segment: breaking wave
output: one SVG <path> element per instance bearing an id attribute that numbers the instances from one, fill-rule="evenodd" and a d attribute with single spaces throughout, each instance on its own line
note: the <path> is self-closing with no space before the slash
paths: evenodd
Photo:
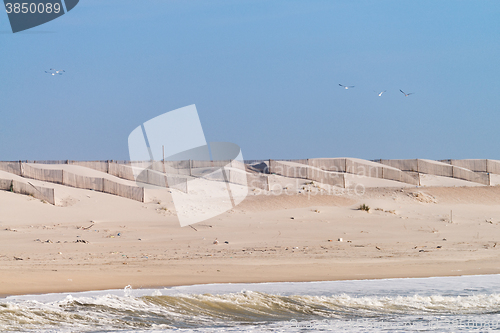
<path id="1" fill-rule="evenodd" d="M 63 300 L 50 301 L 0 299 L 0 331 L 53 330 L 59 332 L 67 330 L 76 331 L 144 330 L 195 329 L 208 328 L 239 327 L 247 325 L 267 325 L 280 322 L 321 320 L 328 319 L 343 321 L 365 318 L 391 318 L 405 316 L 414 316 L 487 315 L 500 313 L 500 294 L 486 294 L 463 296 L 377 296 L 355 297 L 344 294 L 325 296 L 291 295 L 287 296 L 251 291 L 223 294 L 181 294 L 172 296 L 162 295 L 160 291 L 153 291 L 151 295 L 138 297 L 107 294 L 90 297 L 80 297 L 66 296 Z"/>

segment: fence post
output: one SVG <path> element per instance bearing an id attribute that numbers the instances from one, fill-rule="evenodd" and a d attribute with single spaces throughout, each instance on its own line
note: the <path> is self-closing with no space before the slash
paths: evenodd
<path id="1" fill-rule="evenodd" d="M 145 187 L 142 187 L 143 191 L 142 192 L 142 202 L 145 203 Z"/>
<path id="2" fill-rule="evenodd" d="M 189 175 L 192 176 L 192 164 L 191 166 L 192 161 L 193 160 L 189 159 Z"/>

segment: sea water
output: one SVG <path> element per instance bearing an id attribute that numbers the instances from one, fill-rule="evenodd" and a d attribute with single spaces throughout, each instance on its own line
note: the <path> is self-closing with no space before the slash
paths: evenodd
<path id="1" fill-rule="evenodd" d="M 152 289 L 133 289 L 129 286 L 119 290 L 16 296 L 0 299 L 0 331 L 31 332 L 363 332 L 482 332 L 500 330 L 500 275 L 396 279 L 317 282 L 291 283 L 231 284 L 214 284 Z"/>

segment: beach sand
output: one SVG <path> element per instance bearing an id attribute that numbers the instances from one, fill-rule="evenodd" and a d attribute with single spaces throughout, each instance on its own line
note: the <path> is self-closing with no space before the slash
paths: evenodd
<path id="1" fill-rule="evenodd" d="M 365 193 L 345 193 L 309 192 L 305 181 L 275 177 L 274 184 L 294 183 L 295 187 L 289 194 L 252 191 L 244 201 L 231 211 L 192 226 L 180 227 L 168 190 L 149 191 L 148 201 L 143 203 L 97 192 L 71 188 L 52 184 L 58 194 L 58 204 L 54 206 L 28 196 L 0 191 L 0 295 L 25 294 L 123 288 L 128 285 L 138 288 L 213 283 L 304 281 L 443 276 L 481 274 L 499 274 L 500 244 L 500 186 L 484 186 L 437 176 L 425 176 L 422 181 L 434 186 L 404 186 L 400 183 L 382 180 L 367 179 Z M 369 212 L 358 210 L 360 203 L 371 207 Z M 33 181 L 37 186 L 48 183 Z"/>

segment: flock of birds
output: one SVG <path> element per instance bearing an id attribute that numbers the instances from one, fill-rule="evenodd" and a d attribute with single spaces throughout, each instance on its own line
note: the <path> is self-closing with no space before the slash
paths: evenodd
<path id="1" fill-rule="evenodd" d="M 48 71 L 46 71 L 44 72 L 53 76 L 58 75 L 64 75 L 62 74 L 66 71 L 64 70 L 57 70 L 52 68 Z"/>
<path id="2" fill-rule="evenodd" d="M 52 68 L 48 71 L 46 71 L 44 72 L 53 76 L 58 75 L 63 75 L 64 72 L 65 74 L 65 70 L 57 70 Z M 356 86 L 348 86 L 340 84 L 339 85 L 339 86 L 345 89 L 351 89 L 355 87 Z M 385 91 L 377 92 L 379 91 L 374 91 L 379 97 L 383 96 L 381 95 L 387 91 L 388 90 L 384 90 Z M 404 94 L 405 97 L 409 97 L 407 96 L 414 94 L 412 93 L 405 93 L 404 91 L 400 90 L 400 92 Z"/>
<path id="3" fill-rule="evenodd" d="M 348 86 L 340 84 L 339 85 L 339 86 L 345 89 L 350 89 L 356 87 L 354 86 Z M 405 97 L 409 97 L 407 96 L 411 95 L 415 93 L 406 93 L 400 89 L 399 91 L 404 94 Z M 381 92 L 375 91 L 373 92 L 377 93 L 378 96 L 381 97 L 383 93 L 384 93 L 388 90 L 385 90 Z"/>

